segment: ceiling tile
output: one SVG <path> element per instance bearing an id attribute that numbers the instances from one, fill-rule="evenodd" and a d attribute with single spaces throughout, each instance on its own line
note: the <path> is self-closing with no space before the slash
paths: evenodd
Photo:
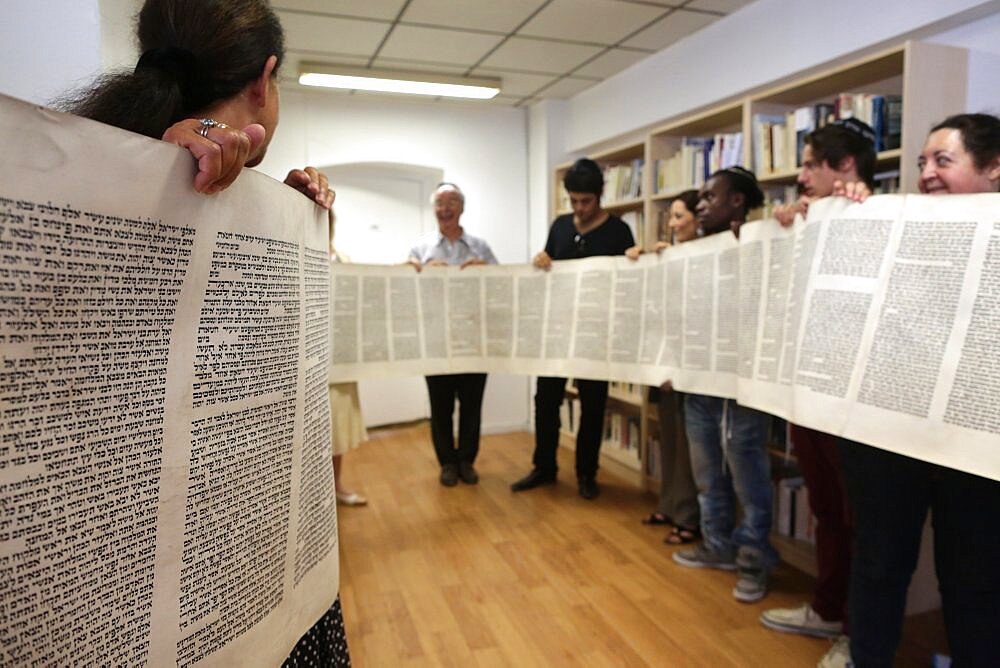
<path id="1" fill-rule="evenodd" d="M 677 10 L 655 24 L 624 43 L 625 45 L 656 50 L 660 50 L 677 41 L 716 21 L 719 17 L 715 15 L 681 10 Z"/>
<path id="2" fill-rule="evenodd" d="M 300 14 L 278 12 L 286 34 L 286 47 L 290 49 L 331 52 L 345 54 L 371 55 L 378 46 L 389 28 L 389 24 L 368 21 L 311 16 Z"/>
<path id="3" fill-rule="evenodd" d="M 507 69 L 540 72 L 567 72 L 602 51 L 601 47 L 559 43 L 540 40 L 513 37 L 502 45 L 482 63 L 483 67 L 498 69 Z"/>
<path id="4" fill-rule="evenodd" d="M 500 36 L 452 30 L 406 26 L 397 26 L 390 35 L 379 55 L 389 58 L 418 58 L 437 62 L 473 65 L 502 40 Z"/>
<path id="5" fill-rule="evenodd" d="M 520 34 L 603 44 L 614 44 L 659 17 L 667 10 L 661 7 L 621 2 L 616 0 L 553 0 L 550 4 L 531 20 L 519 33 Z"/>
<path id="6" fill-rule="evenodd" d="M 686 7 L 695 9 L 699 9 L 729 13 L 741 8 L 753 2 L 753 0 L 694 0 Z"/>
<path id="7" fill-rule="evenodd" d="M 404 23 L 412 22 L 504 32 L 509 32 L 530 16 L 536 9 L 544 4 L 543 0 L 463 0 L 459 9 L 455 0 L 412 0 L 401 19 Z"/>
<path id="8" fill-rule="evenodd" d="M 292 9 L 327 14 L 332 14 L 344 16 L 355 16 L 388 20 L 394 20 L 404 5 L 406 0 L 365 0 L 361 2 L 354 0 L 276 0 L 271 4 L 275 10 Z"/>
<path id="9" fill-rule="evenodd" d="M 497 71 L 484 68 L 478 68 L 473 72 L 473 76 L 499 77 L 502 79 L 501 94 L 522 97 L 533 94 L 538 89 L 553 81 L 557 76 L 520 73 L 505 71 Z"/>
<path id="10" fill-rule="evenodd" d="M 348 55 L 326 56 L 321 57 L 307 53 L 297 53 L 293 51 L 286 52 L 286 57 L 279 73 L 279 78 L 282 83 L 296 83 L 300 73 L 299 66 L 301 62 L 318 62 L 330 65 L 341 65 L 349 67 L 366 67 L 369 56 L 352 56 Z"/>
<path id="11" fill-rule="evenodd" d="M 404 70 L 412 70 L 433 73 L 440 73 L 452 75 L 463 75 L 468 69 L 468 65 L 451 64 L 408 59 L 390 58 L 380 57 L 373 62 L 372 67 L 377 68 Z"/>
<path id="12" fill-rule="evenodd" d="M 578 70 L 574 70 L 573 74 L 601 78 L 606 78 L 623 70 L 651 54 L 615 48 L 608 51 Z"/>
<path id="13" fill-rule="evenodd" d="M 540 97 L 549 99 L 553 98 L 562 99 L 568 98 L 596 84 L 593 80 L 570 78 L 564 78 L 538 94 Z"/>

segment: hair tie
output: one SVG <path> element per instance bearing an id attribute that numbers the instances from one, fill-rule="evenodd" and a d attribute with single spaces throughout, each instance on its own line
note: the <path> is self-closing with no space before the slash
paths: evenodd
<path id="1" fill-rule="evenodd" d="M 184 48 L 172 47 L 159 47 L 147 50 L 140 57 L 135 68 L 135 72 L 142 70 L 157 70 L 165 72 L 173 78 L 178 84 L 185 102 L 184 106 L 190 109 L 200 109 L 211 101 L 210 97 L 203 84 L 198 58 L 190 51 Z"/>
<path id="2" fill-rule="evenodd" d="M 136 72 L 142 69 L 156 69 L 170 73 L 180 82 L 185 82 L 193 78 L 197 71 L 198 64 L 196 56 L 186 49 L 175 47 L 159 47 L 148 50 L 141 55 L 135 67 Z"/>

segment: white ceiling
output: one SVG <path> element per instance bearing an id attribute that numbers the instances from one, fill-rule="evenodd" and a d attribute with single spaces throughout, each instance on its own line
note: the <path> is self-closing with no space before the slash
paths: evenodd
<path id="1" fill-rule="evenodd" d="M 300 61 L 367 67 L 502 78 L 502 89 L 495 103 L 522 106 L 547 98 L 568 98 L 753 1 L 749 0 L 271 0 L 285 28 L 287 57 L 282 79 L 294 87 Z"/>

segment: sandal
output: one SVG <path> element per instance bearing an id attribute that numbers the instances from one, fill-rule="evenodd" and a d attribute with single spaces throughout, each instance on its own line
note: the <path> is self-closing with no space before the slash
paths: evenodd
<path id="1" fill-rule="evenodd" d="M 672 525 L 673 523 L 671 518 L 658 512 L 654 512 L 642 519 L 642 523 L 646 525 Z"/>
<path id="2" fill-rule="evenodd" d="M 680 545 L 692 543 L 700 538 L 700 529 L 690 529 L 678 526 L 674 526 L 670 533 L 664 540 L 665 543 L 671 545 Z"/>
<path id="3" fill-rule="evenodd" d="M 366 498 L 354 492 L 348 492 L 336 491 L 336 498 L 339 504 L 346 506 L 362 506 L 367 505 L 368 502 Z"/>

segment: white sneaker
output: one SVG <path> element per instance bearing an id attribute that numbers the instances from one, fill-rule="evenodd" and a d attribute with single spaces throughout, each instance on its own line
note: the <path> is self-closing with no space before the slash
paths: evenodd
<path id="1" fill-rule="evenodd" d="M 854 665 L 850 653 L 850 640 L 848 636 L 844 635 L 840 635 L 836 640 L 831 648 L 820 660 L 817 665 L 817 668 L 853 668 Z"/>
<path id="2" fill-rule="evenodd" d="M 810 604 L 805 604 L 796 608 L 777 608 L 764 611 L 760 617 L 761 624 L 769 628 L 778 631 L 832 639 L 840 635 L 843 629 L 843 624 L 839 621 L 824 621 L 812 608 Z"/>

